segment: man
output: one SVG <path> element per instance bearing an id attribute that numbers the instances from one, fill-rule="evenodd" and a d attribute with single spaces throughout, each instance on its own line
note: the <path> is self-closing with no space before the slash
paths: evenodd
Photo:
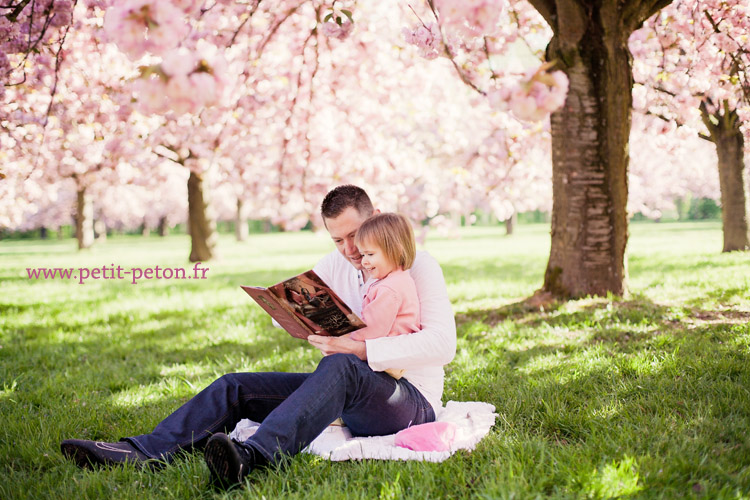
<path id="1" fill-rule="evenodd" d="M 104 465 L 129 462 L 142 465 L 169 462 L 182 450 L 202 449 L 214 482 L 226 486 L 241 483 L 252 469 L 278 463 L 283 456 L 298 453 L 339 416 L 354 435 L 384 435 L 394 433 L 409 426 L 434 421 L 436 409 L 440 407 L 443 387 L 443 366 L 452 360 L 456 347 L 455 323 L 441 269 L 435 260 L 425 252 L 419 252 L 410 271 L 416 283 L 420 301 L 422 330 L 413 334 L 359 341 L 344 337 L 309 336 L 308 341 L 325 355 L 313 373 L 235 373 L 221 377 L 166 418 L 149 434 L 125 438 L 118 443 L 66 440 L 61 443 L 62 452 L 83 467 L 93 464 Z M 337 249 L 322 259 L 313 269 L 347 304 L 356 314 L 360 314 L 368 276 L 354 238 L 359 227 L 375 211 L 367 194 L 359 187 L 344 184 L 327 193 L 321 207 L 324 223 Z M 256 433 L 243 443 L 232 441 L 225 433 L 244 417 L 261 423 Z M 386 369 L 405 370 L 405 374 L 399 381 L 385 373 Z"/>

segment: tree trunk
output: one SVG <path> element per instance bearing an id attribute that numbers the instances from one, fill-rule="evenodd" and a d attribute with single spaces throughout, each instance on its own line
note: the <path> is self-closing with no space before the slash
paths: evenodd
<path id="1" fill-rule="evenodd" d="M 86 187 L 80 187 L 77 192 L 76 236 L 79 250 L 91 247 L 94 241 L 93 216 L 93 205 L 90 198 L 86 193 Z"/>
<path id="2" fill-rule="evenodd" d="M 45 226 L 41 226 L 40 229 L 40 239 L 44 240 L 48 239 L 48 231 L 46 227 Z"/>
<path id="3" fill-rule="evenodd" d="M 717 107 L 711 114 L 704 103 L 701 107 L 703 120 L 706 124 L 710 134 L 709 140 L 715 144 L 717 149 L 722 211 L 723 233 L 723 252 L 742 250 L 750 250 L 750 200 L 746 193 L 748 178 L 744 160 L 744 138 L 740 127 L 741 123 L 735 109 Z"/>
<path id="4" fill-rule="evenodd" d="M 692 196 L 690 191 L 683 196 L 675 199 L 675 205 L 678 215 L 678 220 L 683 221 L 688 220 L 689 216 L 690 208 L 692 200 Z"/>
<path id="5" fill-rule="evenodd" d="M 201 175 L 191 171 L 188 181 L 188 206 L 189 212 L 188 221 L 191 244 L 190 262 L 205 262 L 211 260 L 214 256 L 217 237 L 215 220 L 210 212 L 207 189 L 205 182 Z"/>
<path id="6" fill-rule="evenodd" d="M 567 12 L 568 29 L 559 29 L 548 47 L 550 59 L 560 61 L 570 81 L 569 92 L 564 107 L 551 116 L 553 172 L 553 207 L 551 227 L 551 249 L 542 290 L 556 297 L 570 298 L 611 293 L 621 295 L 626 292 L 627 270 L 625 251 L 627 240 L 627 196 L 628 142 L 631 123 L 631 107 L 632 67 L 627 42 L 630 31 L 624 28 L 618 12 L 610 3 L 600 11 L 593 5 L 588 13 L 581 9 Z"/>
<path id="7" fill-rule="evenodd" d="M 105 242 L 107 239 L 107 231 L 106 224 L 101 220 L 97 220 L 93 225 L 94 233 L 94 237 L 97 242 Z"/>
<path id="8" fill-rule="evenodd" d="M 249 233 L 248 221 L 245 209 L 244 208 L 244 202 L 239 197 L 237 200 L 237 208 L 235 226 L 236 237 L 238 241 L 246 241 L 248 237 Z"/>
<path id="9" fill-rule="evenodd" d="M 514 232 L 517 221 L 517 212 L 514 212 L 513 214 L 504 221 L 506 230 L 506 235 L 511 236 Z"/>
<path id="10" fill-rule="evenodd" d="M 627 239 L 627 194 L 628 143 L 631 121 L 632 61 L 627 45 L 628 36 L 647 19 L 673 0 L 529 0 L 550 25 L 555 34 L 547 49 L 547 59 L 567 74 L 570 84 L 564 107 L 551 115 L 553 174 L 553 209 L 551 225 L 551 250 L 542 291 L 560 299 L 590 295 L 625 294 L 627 286 L 627 266 L 625 258 Z"/>
<path id="11" fill-rule="evenodd" d="M 169 228 L 167 222 L 167 217 L 162 216 L 159 220 L 158 227 L 158 236 L 163 237 L 167 236 L 169 232 Z"/>
<path id="12" fill-rule="evenodd" d="M 451 219 L 454 226 L 454 227 L 458 228 L 462 226 L 462 218 L 460 213 L 456 211 L 451 213 Z"/>

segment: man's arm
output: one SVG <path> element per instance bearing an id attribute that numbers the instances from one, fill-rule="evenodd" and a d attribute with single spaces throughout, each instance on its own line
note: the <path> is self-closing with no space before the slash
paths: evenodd
<path id="1" fill-rule="evenodd" d="M 311 335 L 307 337 L 309 343 L 321 351 L 324 356 L 338 353 L 353 354 L 362 360 L 367 360 L 367 353 L 365 341 L 357 341 L 350 338 L 348 334 L 338 337 Z"/>

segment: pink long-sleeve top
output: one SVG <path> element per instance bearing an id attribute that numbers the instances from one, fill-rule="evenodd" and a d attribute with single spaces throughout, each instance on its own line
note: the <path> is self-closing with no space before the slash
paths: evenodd
<path id="1" fill-rule="evenodd" d="M 367 289 L 362 305 L 362 318 L 367 326 L 352 333 L 351 338 L 361 341 L 389 336 L 394 336 L 417 332 L 421 329 L 420 322 L 420 305 L 415 281 L 407 271 L 397 269 L 388 274 L 385 278 L 378 280 L 372 280 Z"/>

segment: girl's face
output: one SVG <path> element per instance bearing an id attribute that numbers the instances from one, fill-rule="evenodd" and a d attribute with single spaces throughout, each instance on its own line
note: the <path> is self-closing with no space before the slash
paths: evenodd
<path id="1" fill-rule="evenodd" d="M 398 268 L 395 263 L 391 262 L 383 252 L 381 248 L 372 241 L 365 241 L 358 247 L 362 256 L 362 265 L 371 277 L 378 279 L 382 279 Z"/>

